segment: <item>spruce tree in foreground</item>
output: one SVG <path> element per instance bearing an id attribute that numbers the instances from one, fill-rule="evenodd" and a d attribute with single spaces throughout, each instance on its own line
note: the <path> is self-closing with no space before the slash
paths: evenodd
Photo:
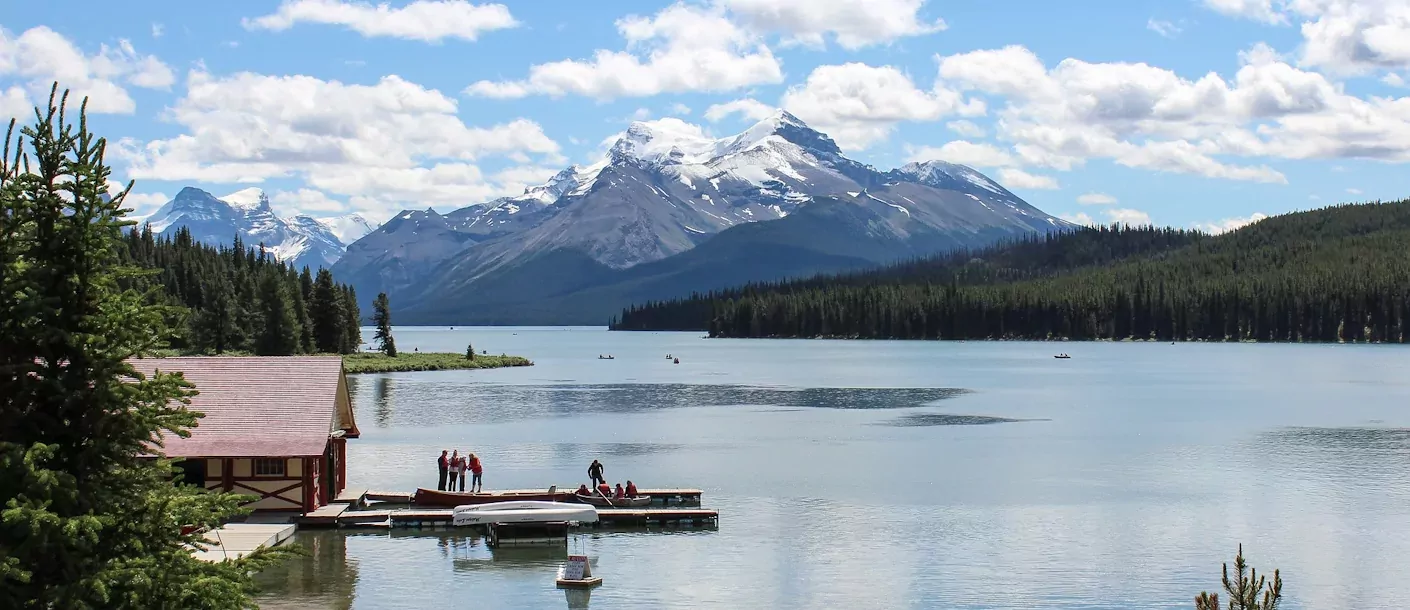
<path id="1" fill-rule="evenodd" d="M 389 299 L 386 293 L 382 291 L 374 302 L 374 322 L 376 329 L 375 339 L 379 342 L 379 350 L 390 357 L 396 357 L 397 353 L 391 329 L 391 319 Z"/>
<path id="2" fill-rule="evenodd" d="M 125 360 L 161 348 L 171 329 L 167 328 L 162 306 L 151 304 L 147 295 L 119 288 L 119 278 L 138 272 L 118 261 L 125 192 L 106 198 L 109 172 L 103 161 L 105 141 L 88 132 L 82 108 L 75 123 L 52 91 L 48 104 L 16 138 L 12 120 L 0 162 L 0 505 L 0 608 L 252 608 L 250 573 L 265 566 L 282 551 L 261 551 L 241 560 L 215 564 L 195 560 L 185 545 L 199 542 L 200 534 L 181 534 L 181 525 L 212 527 L 240 511 L 236 496 L 174 485 L 170 462 L 141 457 L 162 433 L 183 435 L 200 417 L 180 404 L 194 392 L 178 375 L 160 374 L 141 380 Z"/>
<path id="3" fill-rule="evenodd" d="M 347 333 L 345 326 L 347 319 L 342 293 L 334 282 L 331 273 L 325 268 L 318 271 L 314 282 L 313 297 L 309 304 L 310 311 L 309 316 L 313 321 L 315 346 L 318 352 L 336 354 L 345 352 Z"/>
<path id="4" fill-rule="evenodd" d="M 1223 567 L 1222 587 L 1229 596 L 1228 610 L 1276 610 L 1282 598 L 1281 590 L 1282 584 L 1279 571 L 1275 569 L 1271 585 L 1266 582 L 1266 576 L 1259 576 L 1256 569 L 1249 568 L 1242 554 L 1242 545 L 1240 544 L 1235 560 L 1235 577 L 1231 579 L 1227 562 Z M 1203 592 L 1195 598 L 1196 610 L 1220 610 L 1219 595 Z"/>

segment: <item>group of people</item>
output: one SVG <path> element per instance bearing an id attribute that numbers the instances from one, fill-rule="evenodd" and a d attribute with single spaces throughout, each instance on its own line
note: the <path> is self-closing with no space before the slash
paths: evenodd
<path id="1" fill-rule="evenodd" d="M 438 460 L 438 470 L 439 474 L 437 490 L 442 491 L 466 491 L 466 471 L 472 475 L 470 487 L 471 492 L 482 492 L 482 481 L 483 465 L 479 458 L 473 452 L 461 457 L 458 450 L 451 451 L 443 450 Z"/>
<path id="2" fill-rule="evenodd" d="M 599 460 L 594 460 L 588 469 L 588 474 L 595 488 L 591 489 L 586 484 L 580 485 L 576 493 L 580 495 L 592 496 L 594 491 L 602 496 L 613 499 L 621 499 L 638 497 L 638 489 L 631 480 L 626 481 L 625 487 L 619 482 L 614 489 L 604 478 L 604 467 Z"/>

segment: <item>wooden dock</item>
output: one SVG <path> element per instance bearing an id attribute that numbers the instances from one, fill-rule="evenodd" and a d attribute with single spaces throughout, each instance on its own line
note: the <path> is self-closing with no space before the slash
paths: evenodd
<path id="1" fill-rule="evenodd" d="M 210 546 L 205 550 L 193 550 L 194 556 L 201 561 L 217 562 L 227 559 L 238 559 L 262 547 L 272 547 L 280 545 L 292 537 L 298 527 L 293 524 L 230 523 L 204 534 Z"/>
<path id="2" fill-rule="evenodd" d="M 380 491 L 376 490 L 347 490 L 336 499 L 334 503 L 348 504 L 357 507 L 364 507 L 374 502 L 392 504 L 414 504 L 415 492 Z M 650 497 L 654 503 L 668 505 L 672 503 L 683 504 L 700 504 L 703 494 L 703 490 L 686 488 L 638 489 L 638 495 Z M 549 487 L 539 489 L 491 490 L 483 493 L 490 495 L 503 495 L 507 501 L 517 496 L 546 494 Z M 557 500 L 572 502 L 576 487 L 557 487 L 555 494 L 562 497 Z"/>
<path id="3" fill-rule="evenodd" d="M 396 528 L 433 528 L 452 527 L 452 509 L 349 510 L 335 511 L 325 507 L 303 517 L 298 524 L 302 527 L 315 528 L 391 527 Z M 585 527 L 642 526 L 666 525 L 709 526 L 718 524 L 718 511 L 706 509 L 646 508 L 642 509 L 598 509 L 599 522 L 581 524 Z"/>

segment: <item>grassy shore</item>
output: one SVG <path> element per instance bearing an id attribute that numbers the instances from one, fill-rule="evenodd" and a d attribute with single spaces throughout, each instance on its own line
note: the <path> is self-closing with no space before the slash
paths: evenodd
<path id="1" fill-rule="evenodd" d="M 466 359 L 464 353 L 400 352 L 395 359 L 378 352 L 364 352 L 344 356 L 344 367 L 347 374 L 389 372 L 495 368 L 522 366 L 532 366 L 533 362 L 523 357 L 501 355 L 497 356 L 477 354 L 473 360 Z"/>

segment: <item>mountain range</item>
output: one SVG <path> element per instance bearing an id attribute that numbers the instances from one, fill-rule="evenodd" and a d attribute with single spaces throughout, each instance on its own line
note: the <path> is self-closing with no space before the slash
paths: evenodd
<path id="1" fill-rule="evenodd" d="M 432 209 L 402 212 L 352 245 L 333 267 L 334 276 L 355 286 L 364 300 L 387 291 L 401 324 L 603 324 L 627 303 L 676 297 L 742 283 L 861 268 L 1032 234 L 1066 230 L 1074 226 L 1038 210 L 991 179 L 966 166 L 931 160 L 884 172 L 845 157 L 834 141 L 789 113 L 780 111 L 736 135 L 714 139 L 678 118 L 632 123 L 597 164 L 570 167 L 522 194 L 441 214 Z"/>
<path id="2" fill-rule="evenodd" d="M 313 268 L 329 267 L 341 257 L 347 246 L 373 231 L 377 226 L 358 214 L 318 218 L 305 215 L 282 217 L 275 214 L 266 195 L 259 188 L 247 188 L 219 198 L 194 187 L 185 187 L 171 200 L 150 215 L 137 217 L 137 221 L 149 224 L 154 232 L 159 234 L 183 226 L 190 230 L 194 240 L 213 245 L 231 245 L 237 234 L 247 246 L 264 245 L 266 251 L 297 269 L 306 266 Z"/>
<path id="3" fill-rule="evenodd" d="M 433 209 L 402 211 L 377 228 L 358 216 L 327 218 L 277 217 L 258 188 L 220 197 L 189 187 L 147 219 L 157 231 L 184 224 L 199 241 L 228 244 L 238 231 L 248 245 L 263 242 L 275 255 L 298 266 L 330 266 L 338 280 L 353 285 L 364 302 L 387 291 L 399 324 L 604 324 L 626 304 L 677 297 L 747 283 L 871 267 L 1032 234 L 1067 230 L 1075 226 L 1040 211 L 977 170 L 934 160 L 884 171 L 845 157 L 835 141 L 782 110 L 735 135 L 717 139 L 674 117 L 631 123 L 597 164 L 570 167 L 520 194 L 441 213 Z"/>

